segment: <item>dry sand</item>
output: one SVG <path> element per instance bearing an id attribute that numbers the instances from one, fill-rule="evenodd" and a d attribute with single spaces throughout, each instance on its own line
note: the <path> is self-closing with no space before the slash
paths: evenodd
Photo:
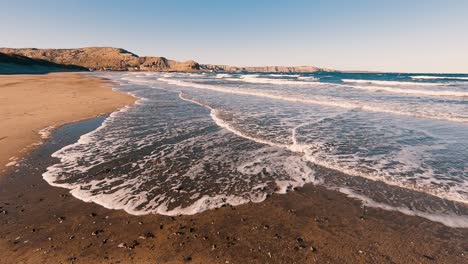
<path id="1" fill-rule="evenodd" d="M 104 87 L 110 85 L 105 80 L 83 76 L 79 74 L 65 73 L 55 73 L 44 75 L 0 75 L 0 172 L 4 169 L 5 165 L 11 162 L 12 157 L 21 158 L 33 144 L 40 142 L 41 138 L 39 131 L 50 126 L 56 127 L 71 122 L 85 119 L 111 112 L 120 107 L 134 102 L 134 98 L 128 95 L 116 92 Z"/>

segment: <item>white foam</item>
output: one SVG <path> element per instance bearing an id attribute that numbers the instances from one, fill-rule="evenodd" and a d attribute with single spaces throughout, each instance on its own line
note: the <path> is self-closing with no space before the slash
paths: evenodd
<path id="1" fill-rule="evenodd" d="M 352 88 L 356 89 L 372 91 L 383 91 L 392 93 L 405 94 L 421 95 L 430 96 L 438 96 L 459 97 L 468 97 L 468 92 L 455 91 L 445 90 L 424 90 L 416 89 L 398 88 L 394 87 L 372 86 L 352 86 Z"/>
<path id="2" fill-rule="evenodd" d="M 253 137 L 242 132 L 232 126 L 219 117 L 217 110 L 207 105 L 194 100 L 189 99 L 184 97 L 182 93 L 179 93 L 179 97 L 183 100 L 187 101 L 206 107 L 210 110 L 210 115 L 211 117 L 219 127 L 223 128 L 238 136 L 245 138 L 258 143 L 281 148 L 285 148 L 296 153 L 298 149 L 296 145 L 290 145 L 277 143 L 269 141 L 264 139 Z M 291 180 L 285 181 L 277 181 L 277 185 L 280 187 L 279 193 L 285 193 L 289 187 L 295 187 L 302 186 L 306 183 L 314 182 L 315 179 L 313 171 L 302 161 L 303 166 L 297 165 L 299 163 L 289 160 L 292 162 L 286 162 L 288 168 L 286 169 L 291 177 Z M 247 171 L 241 170 L 239 170 L 245 172 Z"/>
<path id="3" fill-rule="evenodd" d="M 119 110 L 112 113 L 109 116 L 98 128 L 92 131 L 81 136 L 77 142 L 73 144 L 68 145 L 57 151 L 50 156 L 60 159 L 60 163 L 47 167 L 47 171 L 42 174 L 43 177 L 50 185 L 69 189 L 73 189 L 78 188 L 74 185 L 59 183 L 61 184 L 55 182 L 59 179 L 57 177 L 62 169 L 57 165 L 62 164 L 73 163 L 76 159 L 82 155 L 81 153 L 73 153 L 67 152 L 77 146 L 87 144 L 92 141 L 94 135 L 107 126 L 109 122 L 116 117 L 119 113 L 127 112 L 131 106 L 125 106 Z M 98 164 L 99 164 L 99 160 L 93 165 L 88 166 L 90 167 L 84 167 L 80 168 L 76 167 L 74 169 L 84 172 L 88 170 Z"/>
<path id="4" fill-rule="evenodd" d="M 352 83 L 373 84 L 380 85 L 401 86 L 444 86 L 447 84 L 433 83 L 414 82 L 394 81 L 373 80 L 357 79 L 342 79 L 343 82 L 348 83 Z"/>
<path id="5" fill-rule="evenodd" d="M 163 76 L 167 78 L 169 78 L 175 76 L 175 73 L 164 73 Z"/>
<path id="6" fill-rule="evenodd" d="M 169 200 L 163 195 L 159 195 L 150 200 L 148 195 L 151 191 L 141 191 L 140 187 L 142 182 L 140 178 L 127 179 L 124 175 L 119 177 L 107 178 L 104 180 L 94 180 L 86 183 L 87 188 L 82 188 L 73 185 L 63 184 L 55 185 L 71 189 L 71 194 L 75 197 L 86 202 L 93 202 L 109 209 L 123 210 L 130 214 L 137 215 L 141 215 L 153 213 L 172 216 L 175 215 L 190 215 L 202 212 L 206 210 L 217 208 L 227 204 L 234 206 L 249 202 L 262 202 L 266 197 L 266 193 L 244 193 L 237 195 L 205 195 L 195 194 L 191 196 L 195 198 L 200 197 L 189 205 L 185 207 L 178 207 L 169 209 L 168 204 L 174 200 Z M 99 186 L 103 184 L 108 185 L 113 182 L 122 180 L 123 178 L 125 182 L 112 188 L 112 194 L 104 193 L 98 193 L 92 192 Z M 192 138 L 187 140 L 191 142 Z"/>
<path id="7" fill-rule="evenodd" d="M 169 201 L 161 204 L 165 197 L 159 196 L 148 202 L 148 193 L 139 191 L 138 186 L 138 178 L 125 182 L 128 188 L 119 189 L 111 195 L 95 194 L 91 192 L 94 186 L 99 186 L 104 181 L 93 181 L 86 184 L 91 186 L 90 191 L 82 189 L 78 185 L 57 184 L 53 182 L 57 180 L 55 176 L 60 168 L 52 166 L 43 175 L 44 179 L 52 185 L 71 189 L 71 193 L 76 197 L 84 201 L 94 202 L 110 209 L 122 209 L 131 214 L 140 214 L 155 213 L 167 215 L 192 214 L 219 207 L 225 204 L 236 205 L 249 202 L 259 202 L 264 200 L 266 195 L 262 193 L 237 195 L 228 196 L 224 195 L 202 196 L 198 193 L 192 194 L 193 198 L 201 197 L 186 207 L 180 207 L 168 209 Z M 217 125 L 238 136 L 263 144 L 302 154 L 286 159 L 283 168 L 292 177 L 287 180 L 277 180 L 276 183 L 280 188 L 278 192 L 283 193 L 292 187 L 301 186 L 308 182 L 315 182 L 314 172 L 306 165 L 308 161 L 330 168 L 336 169 L 352 175 L 359 175 L 354 171 L 345 169 L 341 166 L 318 159 L 310 151 L 310 145 L 302 145 L 297 138 L 297 130 L 310 123 L 301 124 L 292 128 L 292 144 L 283 144 L 252 136 L 238 129 L 221 118 L 221 112 L 207 104 L 189 98 L 182 93 L 178 93 L 181 99 L 206 107 L 210 110 L 210 116 Z M 252 90 L 193 83 L 165 78 L 158 79 L 171 84 L 233 94 L 250 95 L 272 99 L 292 102 L 307 103 L 330 106 L 338 106 L 347 109 L 353 109 L 357 108 L 370 111 L 372 106 L 365 106 L 352 103 L 343 105 L 339 102 L 334 102 L 323 98 L 317 99 L 298 98 L 277 94 L 271 94 L 275 91 L 260 92 Z M 126 112 L 128 108 L 111 114 L 98 129 L 80 137 L 77 143 L 72 145 L 86 144 L 92 141 L 92 135 L 104 127 L 121 112 Z M 52 155 L 65 162 L 69 159 L 77 159 L 77 157 L 65 152 L 66 146 Z M 134 82 L 154 83 L 154 81 L 142 80 L 130 80 Z M 138 194 L 132 193 L 132 198 L 128 199 L 131 190 L 138 190 Z M 94 164 L 82 169 L 84 172 L 90 169 Z M 364 176 L 375 180 L 374 175 L 364 175 Z M 119 180 L 119 178 L 104 180 L 108 183 L 113 180 Z M 134 209 L 143 204 L 145 206 L 138 210 Z M 390 182 L 390 184 L 397 185 L 401 183 Z M 238 167 L 239 171 L 243 171 L 243 167 Z M 263 188 L 260 185 L 254 188 Z M 258 172 L 253 169 L 252 173 Z M 189 173 L 195 174 L 192 170 Z"/>
<path id="8" fill-rule="evenodd" d="M 268 76 L 277 77 L 298 77 L 301 75 L 295 74 L 268 74 Z"/>
<path id="9" fill-rule="evenodd" d="M 172 216 L 179 215 L 193 215 L 205 211 L 212 209 L 218 208 L 224 205 L 228 204 L 234 206 L 244 204 L 250 202 L 258 203 L 264 201 L 266 198 L 266 194 L 262 194 L 257 196 L 253 195 L 248 198 L 243 198 L 239 196 L 230 196 L 222 195 L 210 196 L 206 195 L 202 197 L 187 207 L 179 207 L 169 210 L 163 206 L 157 208 L 159 209 L 155 212 L 159 214 Z"/>
<path id="10" fill-rule="evenodd" d="M 349 101 L 338 100 L 328 97 L 313 96 L 315 98 L 293 97 L 287 95 L 268 93 L 267 89 L 262 92 L 255 90 L 243 89 L 212 85 L 202 84 L 164 78 L 159 78 L 158 80 L 171 84 L 185 87 L 189 87 L 225 93 L 232 94 L 254 96 L 276 100 L 279 100 L 298 103 L 310 104 L 350 109 L 357 109 L 366 111 L 392 114 L 440 120 L 444 120 L 456 122 L 468 122 L 468 119 L 463 117 L 446 116 L 442 115 L 430 115 L 422 113 L 412 112 L 406 112 L 395 109 L 385 108 L 381 106 L 371 105 Z"/>
<path id="11" fill-rule="evenodd" d="M 378 172 L 371 173 L 359 171 L 358 168 L 344 166 L 333 159 L 326 159 L 318 156 L 317 153 L 311 151 L 312 148 L 308 145 L 297 145 L 295 148 L 299 151 L 303 152 L 305 157 L 311 162 L 318 165 L 344 173 L 351 176 L 356 176 L 375 181 L 381 181 L 388 185 L 423 192 L 445 199 L 465 204 L 468 204 L 465 196 L 456 191 L 456 187 L 448 190 L 443 190 L 427 187 L 431 185 L 415 184 L 410 181 L 407 181 L 403 178 L 401 179 L 393 177 L 386 177 L 389 176 Z M 435 181 L 433 177 L 427 181 L 430 183 Z"/>
<path id="12" fill-rule="evenodd" d="M 371 207 L 383 209 L 389 211 L 397 211 L 407 215 L 418 216 L 432 221 L 441 223 L 447 226 L 457 228 L 468 228 L 468 216 L 458 215 L 453 214 L 435 213 L 429 213 L 403 207 L 397 207 L 382 203 L 377 202 L 373 200 L 366 196 L 360 195 L 348 188 L 338 188 L 338 192 L 339 191 L 345 194 L 350 197 L 355 198 L 361 201 L 365 205 Z"/>
<path id="13" fill-rule="evenodd" d="M 220 74 L 216 74 L 215 78 L 221 79 L 225 78 L 229 78 L 233 76 L 230 74 L 222 73 L 218 73 Z"/>
<path id="14" fill-rule="evenodd" d="M 235 134 L 242 137 L 256 142 L 259 143 L 283 148 L 288 146 L 282 144 L 274 143 L 270 141 L 258 138 L 255 138 L 235 129 L 230 125 L 220 118 L 218 116 L 218 110 L 217 110 L 206 104 L 187 98 L 181 93 L 179 93 L 179 97 L 183 100 L 187 101 L 206 107 L 211 110 L 210 111 L 210 115 L 211 117 L 219 127 L 226 129 Z"/>
<path id="15" fill-rule="evenodd" d="M 125 178 L 125 175 L 119 177 L 109 178 L 102 180 L 93 180 L 85 184 L 86 188 L 81 188 L 83 184 L 77 183 L 72 184 L 62 183 L 57 183 L 57 177 L 63 169 L 68 169 L 58 166 L 61 164 L 72 164 L 82 156 L 82 153 L 76 153 L 68 151 L 80 145 L 91 144 L 96 134 L 110 124 L 117 117 L 134 106 L 128 106 L 113 113 L 95 130 L 81 136 L 77 143 L 67 146 L 52 154 L 52 156 L 60 159 L 60 163 L 49 167 L 43 175 L 43 177 L 50 185 L 70 189 L 70 193 L 75 197 L 86 202 L 93 202 L 109 209 L 121 209 L 131 214 L 138 215 L 152 213 L 167 215 L 178 215 L 183 214 L 188 215 L 219 207 L 225 204 L 237 205 L 249 202 L 262 202 L 266 197 L 266 193 L 246 193 L 238 195 L 215 195 L 211 196 L 205 195 L 192 203 L 187 207 L 180 207 L 168 209 L 168 201 L 163 204 L 157 202 L 164 200 L 164 197 L 157 197 L 151 201 L 148 200 L 147 192 L 143 192 L 138 189 L 141 183 L 141 179 L 137 178 L 131 179 Z M 114 190 L 111 195 L 103 193 L 96 194 L 93 190 L 97 189 L 100 185 L 108 185 L 113 182 L 121 180 L 122 179 L 126 180 L 124 184 L 113 187 Z M 99 161 L 88 166 L 79 168 L 74 167 L 75 170 L 85 173 L 95 166 L 101 163 Z M 134 190 L 138 190 L 138 194 L 135 194 Z M 137 210 L 138 206 L 144 206 Z M 193 197 L 200 196 L 194 194 Z"/>
<path id="16" fill-rule="evenodd" d="M 309 76 L 299 76 L 301 77 L 297 77 L 297 79 L 302 80 L 309 80 L 318 81 L 319 79 L 315 77 Z"/>
<path id="17" fill-rule="evenodd" d="M 300 124 L 292 129 L 292 140 L 293 144 L 281 144 L 264 139 L 251 136 L 235 128 L 220 118 L 217 110 L 205 104 L 186 98 L 180 92 L 179 97 L 184 100 L 206 107 L 210 109 L 210 115 L 217 125 L 239 136 L 253 141 L 259 143 L 286 149 L 290 150 L 290 151 L 302 154 L 306 160 L 318 165 L 331 169 L 339 171 L 352 176 L 357 176 L 376 181 L 376 180 L 384 182 L 389 185 L 425 192 L 442 198 L 466 204 L 468 203 L 463 196 L 456 192 L 441 192 L 440 190 L 432 189 L 428 189 L 423 186 L 418 186 L 411 184 L 407 184 L 404 182 L 395 181 L 394 178 L 390 179 L 384 175 L 380 175 L 375 173 L 364 173 L 355 169 L 345 167 L 332 160 L 327 160 L 318 157 L 316 153 L 310 150 L 315 149 L 309 144 L 301 144 L 297 141 L 296 134 L 298 129 L 304 126 L 310 125 L 311 123 Z M 320 119 L 315 122 L 320 122 Z"/>
<path id="18" fill-rule="evenodd" d="M 311 82 L 299 81 L 292 80 L 286 79 L 281 79 L 261 78 L 257 76 L 259 75 L 244 75 L 239 78 L 241 79 L 232 79 L 234 80 L 238 80 L 250 83 L 268 84 L 281 85 L 300 85 L 302 86 L 307 85 L 311 85 Z"/>
<path id="19" fill-rule="evenodd" d="M 411 76 L 412 79 L 419 79 L 428 80 L 435 79 L 433 80 L 441 79 L 458 80 L 468 80 L 468 77 L 464 77 L 448 76 Z"/>
<path id="20" fill-rule="evenodd" d="M 42 129 L 38 132 L 42 139 L 46 139 L 50 137 L 51 133 L 55 127 L 56 126 L 50 126 L 46 127 Z"/>
<path id="21" fill-rule="evenodd" d="M 468 97 L 468 92 L 444 90 L 427 90 L 413 89 L 378 86 L 349 86 L 349 87 L 362 90 L 375 91 L 384 91 L 393 93 L 417 95 L 434 96 L 443 96 L 464 97 Z M 258 75 L 245 75 L 238 79 L 230 79 L 233 80 L 239 80 L 251 83 L 256 83 L 280 85 L 296 85 L 303 86 L 318 85 L 322 86 L 331 84 L 315 82 L 298 81 L 283 79 L 279 79 L 259 78 Z M 342 81 L 346 83 L 351 83 L 374 84 L 379 85 L 402 86 L 445 86 L 448 84 L 428 83 L 405 82 L 395 81 L 360 80 L 356 79 L 343 79 Z M 314 77 L 297 77 L 298 80 L 309 80 L 317 81 L 318 79 Z M 348 87 L 338 84 L 334 84 L 334 87 Z"/>

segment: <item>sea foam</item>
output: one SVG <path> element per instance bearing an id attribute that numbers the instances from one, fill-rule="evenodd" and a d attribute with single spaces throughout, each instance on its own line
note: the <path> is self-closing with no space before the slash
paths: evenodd
<path id="1" fill-rule="evenodd" d="M 385 160 L 379 147 L 371 150 L 377 151 L 376 156 L 368 159 L 356 155 L 350 158 L 333 154 L 337 148 L 355 148 L 333 139 L 356 138 L 342 132 L 348 130 L 325 131 L 326 135 L 309 142 L 303 137 L 310 136 L 312 128 L 323 129 L 325 124 L 330 123 L 329 127 L 356 127 L 351 123 L 332 123 L 349 115 L 350 121 L 357 118 L 349 113 L 361 113 L 367 118 L 360 133 L 367 133 L 365 140 L 372 138 L 369 134 L 374 125 L 385 119 L 377 119 L 372 124 L 372 115 L 367 117 L 366 112 L 466 122 L 466 117 L 446 116 L 428 113 L 409 112 L 405 109 L 393 109 L 386 105 L 326 96 L 303 89 L 256 86 L 253 82 L 251 87 L 230 85 L 232 76 L 207 76 L 176 74 L 152 74 L 125 74 L 123 83 L 140 85 L 134 96 L 140 96 L 138 104 L 111 114 L 98 129 L 81 137 L 77 143 L 63 148 L 52 155 L 60 159 L 60 163 L 49 167 L 43 178 L 52 185 L 69 188 L 74 196 L 85 201 L 91 201 L 113 209 L 122 209 L 132 214 L 158 213 L 167 215 L 194 214 L 227 204 L 236 205 L 249 202 L 262 202 L 266 197 L 272 180 L 277 187 L 276 192 L 283 193 L 307 183 L 318 184 L 316 172 L 309 164 L 314 164 L 350 175 L 384 182 L 392 185 L 429 193 L 450 200 L 466 203 L 466 197 L 459 195 L 467 185 L 456 184 L 448 179 L 432 179 L 430 168 L 412 185 L 414 179 L 398 179 L 381 172 L 387 169 L 388 163 L 375 163 L 371 166 L 382 170 L 377 173 L 367 173 L 347 164 L 359 166 L 359 162 L 374 162 Z M 106 176 L 102 179 L 88 180 L 80 177 L 80 182 L 70 183 L 57 176 L 64 172 L 74 171 L 78 174 L 89 175 L 89 171 L 115 158 L 136 157 L 144 148 L 157 148 L 139 160 L 133 160 L 126 165 L 138 172 L 132 178 L 127 174 Z M 411 215 L 416 215 L 454 227 L 466 227 L 466 217 L 461 215 L 427 213 L 377 202 L 350 189 L 343 188 L 338 190 L 362 201 L 367 205 L 388 210 L 395 210 Z M 427 169 L 420 164 L 419 154 L 424 153 L 426 160 L 428 151 L 443 153 L 445 145 L 441 143 L 434 150 L 423 146 L 410 146 L 403 148 L 393 160 L 401 165 L 397 169 L 403 170 L 415 167 Z M 173 163 L 182 160 L 201 152 L 201 162 L 192 164 L 184 174 L 169 175 L 170 186 L 150 188 L 151 169 L 165 170 L 162 176 L 170 174 L 170 166 L 176 166 L 180 172 L 183 164 Z M 391 145 L 413 144 L 424 135 L 431 137 L 437 136 L 412 130 L 399 129 L 394 133 L 398 140 Z M 211 122 L 222 130 L 204 136 L 196 134 L 205 131 L 213 131 L 212 125 L 201 116 L 184 120 L 178 119 L 177 114 L 186 114 L 206 108 Z M 221 168 L 233 167 L 229 173 L 221 173 L 218 179 L 199 178 L 204 172 L 204 166 L 213 159 L 218 162 L 210 163 L 211 168 L 216 168 L 217 164 L 223 164 Z M 151 121 L 142 122 L 141 130 L 130 132 L 131 124 L 125 123 L 124 118 L 130 116 L 135 120 L 156 116 L 168 116 L 172 122 Z M 88 165 L 82 151 L 99 149 L 98 138 L 110 140 L 105 151 L 112 155 L 97 154 Z M 207 184 L 211 179 L 216 186 L 231 186 L 233 193 L 205 193 L 199 180 Z M 324 111 L 323 116 L 312 121 L 301 120 L 310 117 L 309 108 L 311 113 Z M 288 128 L 290 141 L 277 139 L 284 127 Z M 296 109 L 304 115 L 293 114 L 286 120 L 282 107 L 290 111 Z M 174 201 L 186 196 L 190 203 L 174 207 Z M 205 80 L 209 83 L 209 77 L 227 85 L 200 83 L 192 80 Z M 186 193 L 190 188 L 179 189 L 188 181 L 194 183 L 194 192 Z M 178 101 L 164 99 L 172 93 L 186 103 L 181 106 Z M 255 182 L 250 182 L 262 174 L 279 176 L 273 179 L 259 179 Z M 167 135 L 175 135 L 161 146 L 154 144 Z M 146 107 L 148 115 L 139 116 L 139 107 Z M 393 133 L 391 123 L 384 130 L 386 135 Z M 269 78 L 257 75 L 249 78 L 262 81 Z M 137 136 L 142 138 L 131 145 L 128 139 Z M 235 148 L 238 144 L 243 147 L 239 150 L 220 149 L 222 147 Z M 402 131 L 412 136 L 404 138 L 399 135 Z M 279 85 L 275 78 L 270 81 L 271 86 Z M 127 146 L 129 152 L 123 151 L 117 146 Z M 188 138 L 183 139 L 185 131 L 191 131 Z M 91 146 L 82 150 L 73 148 L 80 146 Z M 247 186 L 246 190 L 237 190 L 243 184 Z M 155 125 L 160 125 L 161 129 L 151 130 Z M 452 187 L 438 189 L 439 185 Z M 152 92 L 160 89 L 166 93 Z M 147 99 L 139 94 L 149 94 Z M 243 153 L 240 157 L 235 156 L 237 152 Z M 115 127 L 127 129 L 116 131 Z M 334 84 L 319 84 L 328 87 Z M 195 109 L 188 105 L 199 105 Z M 285 79 L 280 81 L 299 82 Z M 229 178 L 221 177 L 229 174 Z M 155 132 L 162 131 L 162 135 Z"/>
<path id="2" fill-rule="evenodd" d="M 352 83 L 373 84 L 379 85 L 404 86 L 444 86 L 448 84 L 440 83 L 442 84 L 436 83 L 416 82 L 397 81 L 393 81 L 373 80 L 353 79 L 342 79 L 343 82 L 348 83 Z"/>
<path id="3" fill-rule="evenodd" d="M 449 80 L 468 80 L 468 77 L 449 76 L 411 76 L 412 79 L 416 79 L 431 80 L 444 80 L 442 79 Z"/>
<path id="4" fill-rule="evenodd" d="M 468 122 L 468 118 L 461 116 L 460 117 L 451 115 L 444 116 L 443 114 L 434 113 L 430 115 L 426 113 L 409 112 L 388 108 L 382 105 L 379 106 L 375 105 L 367 105 L 363 103 L 351 101 L 338 100 L 328 97 L 315 96 L 309 99 L 309 98 L 303 96 L 299 97 L 293 97 L 286 95 L 279 94 L 274 91 L 270 93 L 266 90 L 262 91 L 237 88 L 224 87 L 217 85 L 202 84 L 173 79 L 159 78 L 158 80 L 171 84 L 185 87 L 189 87 L 225 93 L 241 95 L 254 96 L 276 100 L 279 100 L 298 103 L 311 104 L 350 109 L 357 109 L 367 111 L 409 116 L 457 122 Z"/>

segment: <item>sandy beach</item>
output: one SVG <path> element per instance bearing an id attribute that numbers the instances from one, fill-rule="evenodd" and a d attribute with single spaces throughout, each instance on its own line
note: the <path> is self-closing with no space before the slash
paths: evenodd
<path id="1" fill-rule="evenodd" d="M 134 98 L 126 94 L 115 92 L 107 87 L 110 83 L 98 78 L 90 78 L 79 74 L 67 73 L 52 73 L 44 75 L 6 75 L 0 76 L 0 129 L 0 171 L 4 170 L 5 165 L 23 157 L 28 150 L 41 140 L 40 131 L 50 127 L 57 127 L 67 123 L 85 119 L 108 113 L 126 105 L 134 102 Z"/>
<path id="2" fill-rule="evenodd" d="M 226 206 L 198 214 L 174 217 L 152 214 L 136 216 L 120 210 L 110 210 L 96 204 L 83 202 L 73 197 L 68 190 L 50 186 L 42 177 L 42 173 L 58 160 L 50 157 L 55 151 L 78 140 L 80 136 L 97 128 L 106 116 L 88 119 L 103 113 L 108 113 L 122 106 L 134 102 L 132 97 L 103 88 L 105 81 L 74 74 L 51 74 L 47 75 L 1 77 L 2 114 L 8 117 L 2 124 L 2 162 L 7 163 L 10 156 L 25 157 L 20 166 L 3 173 L 0 179 L 0 263 L 289 263 L 468 263 L 468 230 L 461 228 L 453 228 L 422 218 L 364 206 L 361 202 L 338 192 L 310 184 L 286 194 L 274 194 L 261 203 L 250 203 L 239 206 Z M 25 156 L 23 150 L 40 139 L 38 131 L 51 125 L 59 126 L 43 144 L 35 147 Z M 68 124 L 64 124 L 83 119 L 89 120 Z M 329 174 L 338 173 L 328 170 Z"/>
<path id="3" fill-rule="evenodd" d="M 467 45 L 468 1 L 363 1 L 358 4 L 342 1 L 38 1 L 25 0 L 2 5 L 0 53 L 0 264 L 98 263 L 115 264 L 177 263 L 218 264 L 304 264 L 468 264 L 468 58 Z"/>
<path id="4" fill-rule="evenodd" d="M 0 179 L 1 210 L 0 219 L 0 245 L 2 263 L 235 263 L 466 263 L 468 259 L 467 229 L 452 228 L 421 218 L 363 206 L 361 202 L 347 197 L 341 193 L 310 185 L 284 195 L 274 195 L 261 203 L 251 203 L 235 207 L 228 206 L 194 215 L 172 217 L 152 214 L 139 216 L 131 215 L 121 210 L 110 210 L 98 205 L 77 200 L 66 189 L 51 187 L 41 178 L 41 171 L 54 162 L 49 155 L 66 144 L 76 141 L 79 134 L 87 132 L 99 125 L 103 118 L 64 126 L 59 129 L 49 141 L 34 151 L 16 172 Z"/>

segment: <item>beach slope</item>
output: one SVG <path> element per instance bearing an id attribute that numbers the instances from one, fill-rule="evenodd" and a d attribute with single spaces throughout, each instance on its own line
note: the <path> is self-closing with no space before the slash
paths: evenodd
<path id="1" fill-rule="evenodd" d="M 40 130 L 50 127 L 56 127 L 66 123 L 85 119 L 111 112 L 119 108 L 134 102 L 134 98 L 126 94 L 116 92 L 104 87 L 110 84 L 104 80 L 71 73 L 55 73 L 44 75 L 0 75 L 0 132 L 0 171 L 4 170 L 5 164 L 13 165 L 15 159 L 22 157 L 30 147 L 41 140 Z"/>

